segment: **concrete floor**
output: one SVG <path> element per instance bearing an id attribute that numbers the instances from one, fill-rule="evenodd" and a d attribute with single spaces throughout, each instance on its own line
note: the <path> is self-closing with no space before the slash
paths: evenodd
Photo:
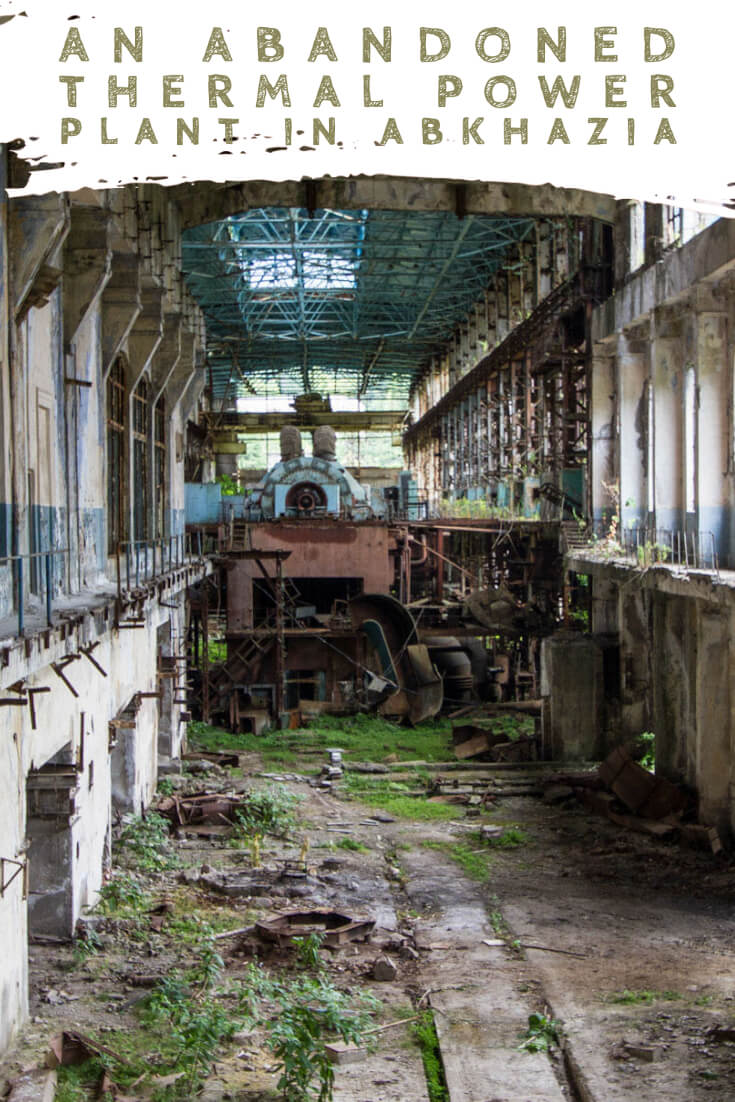
<path id="1" fill-rule="evenodd" d="M 452 822 L 369 821 L 370 809 L 290 780 L 303 799 L 300 810 L 317 876 L 307 898 L 231 899 L 183 885 L 174 872 L 149 878 L 155 897 L 176 900 L 180 894 L 234 926 L 268 910 L 319 904 L 371 913 L 378 923 L 371 942 L 327 954 L 331 980 L 354 991 L 369 988 L 385 1003 L 381 1022 L 398 1021 L 429 1003 L 434 1011 L 451 1102 L 659 1102 L 726 1102 L 735 1097 L 735 1045 L 712 1030 L 735 1026 L 735 870 L 731 862 L 628 833 L 577 808 L 557 808 L 524 796 L 499 801 L 489 820 L 522 826 L 528 840 L 514 848 L 493 850 L 485 882 L 467 878 L 445 849 L 427 848 L 426 844 L 474 840 L 478 819 L 464 819 L 461 807 Z M 162 934 L 131 940 L 121 930 L 105 936 L 101 952 L 79 967 L 67 947 L 32 946 L 33 1019 L 0 1073 L 0 1085 L 42 1058 L 51 1034 L 66 1026 L 112 1036 L 125 1023 L 141 993 L 138 976 L 162 976 L 175 964 L 177 950 Z M 336 1102 L 428 1102 L 421 1059 L 408 1024 L 380 1032 L 375 1050 L 362 1061 L 337 1068 Z M 254 1037 L 218 1060 L 203 1098 L 265 1099 L 274 1079 Z M 243 870 L 249 857 L 213 839 L 178 842 L 179 854 L 191 868 Z M 523 1054 L 517 1048 L 532 1010 L 560 1020 L 564 1052 Z M 399 968 L 394 982 L 375 983 L 368 970 L 381 949 L 390 953 Z M 247 949 L 226 940 L 223 945 L 228 978 L 236 977 L 249 961 Z M 339 837 L 353 837 L 369 848 L 366 853 L 330 848 Z M 266 865 L 298 850 L 269 842 L 265 855 Z"/>

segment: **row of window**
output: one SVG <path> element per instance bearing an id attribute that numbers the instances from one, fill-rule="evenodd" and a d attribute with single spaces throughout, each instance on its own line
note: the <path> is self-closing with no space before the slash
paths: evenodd
<path id="1" fill-rule="evenodd" d="M 119 356 L 109 374 L 107 384 L 107 487 L 108 553 L 114 554 L 119 544 L 131 539 L 135 541 L 163 538 L 165 534 L 166 482 L 166 424 L 165 401 L 162 395 L 152 410 L 149 382 L 143 377 L 132 392 L 132 431 L 128 435 L 128 391 L 125 379 L 125 361 Z M 128 446 L 132 446 L 132 534 L 128 534 L 129 467 L 128 460 Z M 153 456 L 150 455 L 151 429 L 151 414 L 153 418 Z"/>

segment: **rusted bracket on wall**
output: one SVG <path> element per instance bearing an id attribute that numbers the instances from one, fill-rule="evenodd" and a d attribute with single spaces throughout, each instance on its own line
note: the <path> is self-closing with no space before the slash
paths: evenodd
<path id="1" fill-rule="evenodd" d="M 41 694 L 50 693 L 52 689 L 48 686 L 28 689 L 28 700 L 32 731 L 37 729 L 35 703 L 34 699 L 36 695 Z"/>
<path id="2" fill-rule="evenodd" d="M 19 861 L 15 859 L 0 857 L 0 898 L 4 897 L 5 892 L 18 876 L 22 874 L 23 878 L 23 899 L 27 899 L 27 861 Z M 6 864 L 14 867 L 15 871 L 6 878 Z"/>
<path id="3" fill-rule="evenodd" d="M 68 655 L 59 662 L 52 662 L 51 667 L 56 674 L 69 690 L 75 698 L 79 698 L 79 694 L 63 672 L 66 667 L 72 662 L 80 658 L 81 654 Z"/>
<path id="4" fill-rule="evenodd" d="M 64 376 L 64 383 L 67 385 L 73 385 L 87 388 L 91 388 L 93 384 L 92 381 L 86 380 L 71 376 Z"/>
<path id="5" fill-rule="evenodd" d="M 98 671 L 104 678 L 108 677 L 107 673 L 97 660 L 93 657 L 92 652 L 95 648 L 99 646 L 99 642 L 95 642 L 87 647 L 81 647 L 80 651 Z"/>

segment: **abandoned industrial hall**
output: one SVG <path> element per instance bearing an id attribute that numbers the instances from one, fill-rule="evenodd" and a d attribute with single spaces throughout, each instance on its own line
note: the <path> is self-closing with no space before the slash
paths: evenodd
<path id="1" fill-rule="evenodd" d="M 308 981 L 270 978 L 312 965 L 337 985 L 331 1013 L 367 979 L 385 1003 L 361 1041 L 351 1017 L 327 1039 L 321 1097 L 347 1100 L 723 1100 L 734 1096 L 731 844 L 735 827 L 735 220 L 682 208 L 557 188 L 380 177 L 134 187 L 22 196 L 30 169 L 21 151 L 0 146 L 0 1048 L 0 1089 L 11 1098 L 301 1098 L 278 1026 L 220 1027 L 207 1059 L 119 1049 L 138 1019 L 173 1046 L 183 999 L 214 1015 L 207 978 L 167 992 L 165 1025 L 149 1026 L 167 974 L 185 976 L 159 946 L 194 922 L 231 983 L 259 961 L 260 998 L 278 1003 Z M 266 794 L 281 810 L 296 800 L 305 825 L 252 827 Z M 430 1015 L 441 1085 L 432 1082 L 424 1037 L 399 1047 Z M 120 854 L 148 854 L 139 870 L 120 871 Z"/>

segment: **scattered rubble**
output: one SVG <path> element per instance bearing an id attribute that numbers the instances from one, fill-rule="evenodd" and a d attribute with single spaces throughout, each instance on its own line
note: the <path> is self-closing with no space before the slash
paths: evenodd
<path id="1" fill-rule="evenodd" d="M 373 963 L 371 971 L 372 978 L 379 982 L 390 982 L 396 979 L 398 972 L 397 966 L 389 956 L 385 955 L 380 955 Z"/>
<path id="2" fill-rule="evenodd" d="M 718 854 L 724 849 L 717 828 L 683 820 L 696 814 L 695 802 L 688 790 L 650 772 L 634 761 L 623 747 L 616 747 L 595 773 L 571 774 L 557 774 L 544 789 L 543 798 L 546 803 L 561 803 L 575 798 L 593 813 L 604 816 L 617 825 L 635 832 L 666 839 L 677 839 L 686 844 Z"/>

